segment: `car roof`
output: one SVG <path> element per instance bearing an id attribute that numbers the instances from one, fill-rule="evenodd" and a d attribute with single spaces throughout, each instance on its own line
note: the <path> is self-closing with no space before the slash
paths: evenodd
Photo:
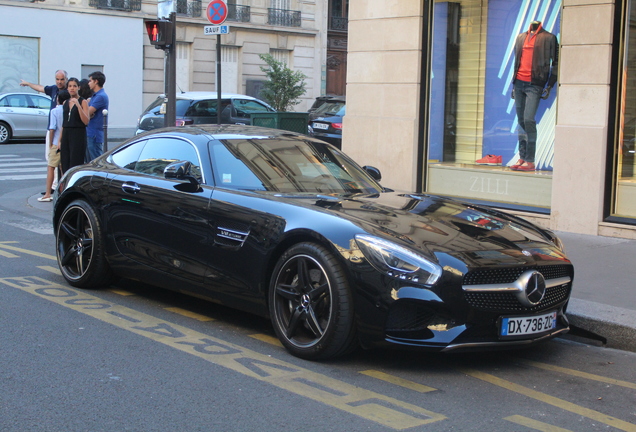
<path id="1" fill-rule="evenodd" d="M 193 100 L 210 99 L 217 99 L 217 92 L 197 91 L 193 91 L 191 92 L 187 92 L 177 93 L 176 96 L 177 99 Z M 233 93 L 228 93 L 222 92 L 221 95 L 222 98 L 234 98 L 239 97 L 241 98 L 261 101 L 256 98 L 251 96 Z M 166 94 L 161 94 L 159 97 L 163 98 Z"/>
<path id="2" fill-rule="evenodd" d="M 48 95 L 31 92 L 25 91 L 23 92 L 14 92 L 0 93 L 0 98 L 11 95 L 17 95 L 24 94 L 32 96 L 38 96 L 50 99 L 50 97 Z"/>

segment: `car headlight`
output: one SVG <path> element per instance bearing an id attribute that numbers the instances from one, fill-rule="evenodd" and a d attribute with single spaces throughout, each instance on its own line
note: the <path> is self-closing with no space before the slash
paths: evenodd
<path id="1" fill-rule="evenodd" d="M 356 243 L 364 255 L 373 266 L 379 271 L 387 275 L 399 279 L 427 285 L 433 285 L 440 277 L 442 273 L 441 267 L 422 256 L 408 249 L 383 239 L 368 235 L 360 234 L 355 236 Z"/>
<path id="2" fill-rule="evenodd" d="M 565 246 L 561 239 L 553 232 L 549 230 L 544 230 L 548 235 L 550 239 L 551 242 L 559 249 L 564 253 L 566 253 L 565 248 Z"/>

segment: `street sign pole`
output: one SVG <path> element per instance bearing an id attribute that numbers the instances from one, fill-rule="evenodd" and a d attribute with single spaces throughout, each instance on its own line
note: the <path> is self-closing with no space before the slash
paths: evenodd
<path id="1" fill-rule="evenodd" d="M 216 80 L 217 102 L 217 124 L 220 125 L 221 123 L 222 105 L 221 96 L 222 89 L 221 64 L 221 28 L 217 34 L 216 53 Z M 226 20 L 228 13 L 228 8 L 225 0 L 212 0 L 207 7 L 206 15 L 211 24 L 218 26 Z"/>
<path id="2" fill-rule="evenodd" d="M 217 75 L 217 124 L 220 125 L 221 123 L 221 115 L 222 111 L 221 98 L 221 94 L 222 88 L 221 81 L 221 34 L 217 34 L 216 55 L 216 61 L 217 65 L 216 69 Z"/>

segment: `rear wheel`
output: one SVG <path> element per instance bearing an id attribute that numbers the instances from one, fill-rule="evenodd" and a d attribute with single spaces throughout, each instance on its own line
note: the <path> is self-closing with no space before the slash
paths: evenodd
<path id="1" fill-rule="evenodd" d="M 286 349 L 296 356 L 307 359 L 323 359 L 343 355 L 353 350 L 356 346 L 356 341 L 352 295 L 346 276 L 337 260 L 330 252 L 320 245 L 311 243 L 300 243 L 288 249 L 279 260 L 274 270 L 270 285 L 269 296 L 269 305 L 272 322 L 277 335 Z"/>
<path id="2" fill-rule="evenodd" d="M 3 122 L 0 122 L 0 144 L 4 144 L 8 142 L 11 138 L 12 135 L 11 130 L 9 125 Z"/>
<path id="3" fill-rule="evenodd" d="M 102 229 L 98 217 L 90 205 L 85 200 L 74 200 L 64 210 L 55 231 L 56 239 L 58 265 L 64 277 L 70 285 L 82 288 L 95 288 L 107 286 L 113 281 L 113 275 L 105 257 Z"/>

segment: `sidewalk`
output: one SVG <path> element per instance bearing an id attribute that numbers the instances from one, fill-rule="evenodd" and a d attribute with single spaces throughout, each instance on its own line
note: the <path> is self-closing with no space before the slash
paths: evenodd
<path id="1" fill-rule="evenodd" d="M 566 253 L 574 265 L 574 280 L 572 294 L 567 313 L 573 328 L 571 334 L 580 333 L 579 329 L 596 334 L 607 340 L 605 346 L 636 352 L 636 240 L 557 232 L 566 247 Z"/>

